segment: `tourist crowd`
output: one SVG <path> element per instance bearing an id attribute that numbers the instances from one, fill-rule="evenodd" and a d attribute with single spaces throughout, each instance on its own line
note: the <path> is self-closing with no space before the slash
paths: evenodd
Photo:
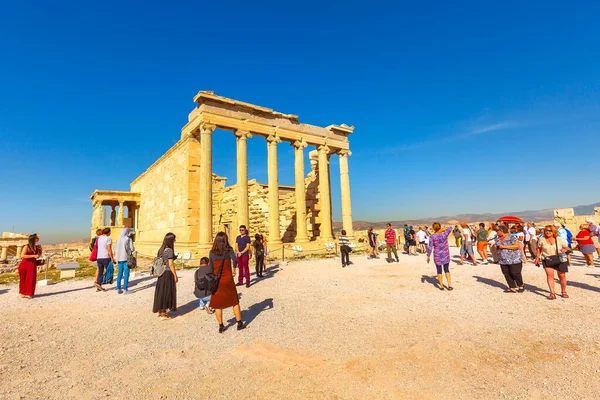
<path id="1" fill-rule="evenodd" d="M 377 233 L 370 227 L 367 233 L 368 259 L 379 258 L 379 250 L 383 248 L 387 253 L 387 263 L 399 262 L 398 251 L 401 235 L 404 239 L 403 252 L 410 256 L 426 255 L 426 262 L 430 263 L 432 254 L 436 270 L 439 290 L 455 290 L 451 284 L 449 238 L 453 236 L 454 244 L 459 248 L 460 266 L 467 260 L 478 266 L 477 254 L 481 264 L 498 264 L 508 286 L 505 293 L 523 293 L 526 287 L 522 272 L 523 264 L 530 261 L 544 269 L 550 294 L 546 298 L 556 300 L 555 275 L 559 278 L 561 297 L 568 298 L 566 274 L 570 268 L 572 251 L 581 251 L 588 266 L 594 266 L 594 252 L 600 257 L 600 228 L 588 219 L 575 236 L 560 222 L 538 228 L 532 223 L 496 223 L 472 225 L 462 222 L 458 225 L 443 227 L 439 222 L 433 223 L 431 232 L 427 226 L 414 228 L 406 224 L 400 235 L 388 222 L 384 235 L 384 242 L 379 242 Z M 249 261 L 254 256 L 256 277 L 261 278 L 266 273 L 265 259 L 269 252 L 266 237 L 256 233 L 252 241 L 246 226 L 241 225 L 233 249 L 225 232 L 218 233 L 207 256 L 201 258 L 199 268 L 195 273 L 194 293 L 199 300 L 199 307 L 214 315 L 219 325 L 219 333 L 226 329 L 223 323 L 223 309 L 232 307 L 239 331 L 244 329 L 235 280 L 237 275 L 237 285 L 250 286 Z M 128 294 L 130 270 L 136 266 L 135 250 L 131 230 L 123 228 L 113 248 L 110 227 L 97 230 L 97 236 L 90 242 L 91 260 L 96 262 L 97 268 L 94 284 L 97 292 L 105 291 L 104 284 L 113 283 L 114 265 L 118 267 L 116 289 L 118 294 Z M 176 235 L 167 233 L 153 263 L 151 275 L 157 277 L 152 311 L 165 320 L 173 318 L 167 312 L 177 310 L 177 288 L 178 278 L 174 264 Z M 20 254 L 21 262 L 18 269 L 20 277 L 19 291 L 21 298 L 34 298 L 36 283 L 37 267 L 44 263 L 38 235 L 33 233 Z M 338 237 L 342 268 L 350 265 L 350 241 L 343 229 Z"/>

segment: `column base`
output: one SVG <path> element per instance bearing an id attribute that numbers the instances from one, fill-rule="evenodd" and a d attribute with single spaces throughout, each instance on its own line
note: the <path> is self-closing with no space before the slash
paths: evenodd
<path id="1" fill-rule="evenodd" d="M 294 240 L 294 244 L 295 243 L 299 244 L 306 243 L 310 242 L 310 239 L 307 237 L 305 238 L 297 238 Z"/>
<path id="2" fill-rule="evenodd" d="M 210 251 L 212 248 L 212 243 L 202 243 L 197 246 L 197 250 L 199 254 L 199 258 L 204 256 L 208 257 L 208 255 Z"/>

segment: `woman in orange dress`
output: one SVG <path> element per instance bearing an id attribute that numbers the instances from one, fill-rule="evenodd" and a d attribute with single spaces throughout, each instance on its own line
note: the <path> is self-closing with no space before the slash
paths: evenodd
<path id="1" fill-rule="evenodd" d="M 237 264 L 236 255 L 233 249 L 230 245 L 227 235 L 223 232 L 219 232 L 214 239 L 212 249 L 209 254 L 209 264 L 218 280 L 218 285 L 217 289 L 212 295 L 210 301 L 210 307 L 215 309 L 215 314 L 219 327 L 219 333 L 223 333 L 226 329 L 223 323 L 223 315 L 222 310 L 232 306 L 237 323 L 237 329 L 241 330 L 246 327 L 241 318 L 241 312 L 239 304 L 239 299 L 234 280 Z"/>
<path id="2" fill-rule="evenodd" d="M 23 248 L 21 256 L 22 260 L 18 268 L 19 275 L 20 279 L 19 288 L 20 297 L 30 299 L 34 297 L 37 279 L 37 267 L 38 263 L 37 260 L 42 254 L 42 250 L 41 246 L 37 245 L 39 238 L 37 234 L 31 234 L 28 239 L 28 245 Z"/>

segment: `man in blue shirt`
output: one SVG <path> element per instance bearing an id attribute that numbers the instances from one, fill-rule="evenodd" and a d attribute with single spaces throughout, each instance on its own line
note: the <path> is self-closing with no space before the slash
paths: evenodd
<path id="1" fill-rule="evenodd" d="M 238 285 L 243 285 L 244 277 L 246 278 L 246 287 L 250 287 L 250 281 L 249 262 L 250 254 L 251 240 L 249 236 L 245 225 L 240 225 L 240 235 L 237 236 L 236 241 L 236 249 L 238 268 L 239 268 Z"/>

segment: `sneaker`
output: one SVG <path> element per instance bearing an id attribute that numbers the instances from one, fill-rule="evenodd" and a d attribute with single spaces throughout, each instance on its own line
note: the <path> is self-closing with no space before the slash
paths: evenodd
<path id="1" fill-rule="evenodd" d="M 250 283 L 246 283 L 246 288 L 249 288 L 250 287 Z"/>
<path id="2" fill-rule="evenodd" d="M 246 325 L 242 322 L 244 321 L 238 321 L 237 324 L 237 331 L 242 330 L 246 328 Z"/>
<path id="3" fill-rule="evenodd" d="M 214 314 L 215 310 L 212 308 L 208 306 L 207 308 L 206 306 L 206 310 L 209 315 L 210 315 Z"/>
<path id="4" fill-rule="evenodd" d="M 205 310 L 206 307 L 205 306 L 201 306 L 200 305 L 199 310 Z"/>
<path id="5" fill-rule="evenodd" d="M 123 291 L 123 294 L 126 295 L 132 294 L 133 293 L 129 290 L 127 289 Z"/>
<path id="6" fill-rule="evenodd" d="M 119 289 L 118 290 L 118 294 L 122 294 L 123 292 L 123 290 Z"/>

